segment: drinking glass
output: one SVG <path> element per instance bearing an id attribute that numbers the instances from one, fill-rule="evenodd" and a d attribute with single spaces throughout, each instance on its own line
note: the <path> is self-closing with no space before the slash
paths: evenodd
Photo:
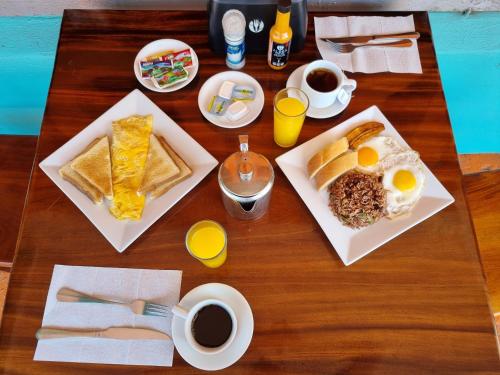
<path id="1" fill-rule="evenodd" d="M 291 147 L 296 143 L 302 128 L 309 105 L 309 100 L 306 94 L 298 88 L 289 87 L 281 90 L 274 97 L 274 142 L 281 147 Z"/>
<path id="2" fill-rule="evenodd" d="M 220 224 L 211 220 L 203 220 L 194 224 L 187 232 L 185 242 L 187 249 L 192 256 L 206 266 L 210 268 L 216 268 L 223 265 L 227 257 L 227 237 L 226 232 Z"/>

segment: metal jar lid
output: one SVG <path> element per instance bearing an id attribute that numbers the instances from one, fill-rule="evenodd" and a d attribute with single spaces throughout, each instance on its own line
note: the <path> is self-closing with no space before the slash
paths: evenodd
<path id="1" fill-rule="evenodd" d="M 248 135 L 239 135 L 240 147 L 240 152 L 236 152 L 231 155 L 221 164 L 218 176 L 219 184 L 224 193 L 236 200 L 241 201 L 255 200 L 265 195 L 271 189 L 274 182 L 274 171 L 270 162 L 262 155 L 249 151 L 248 144 Z"/>

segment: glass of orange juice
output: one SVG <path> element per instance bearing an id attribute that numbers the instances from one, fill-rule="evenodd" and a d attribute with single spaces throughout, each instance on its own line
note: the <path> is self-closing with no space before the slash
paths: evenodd
<path id="1" fill-rule="evenodd" d="M 202 220 L 191 226 L 186 235 L 185 243 L 187 249 L 192 256 L 197 259 L 206 266 L 212 268 L 216 268 L 223 265 L 227 257 L 227 236 L 223 227 L 215 221 L 209 220 Z"/>
<path id="2" fill-rule="evenodd" d="M 302 127 L 309 105 L 309 101 L 307 96 L 303 91 L 298 88 L 289 87 L 281 90 L 274 96 L 274 140 L 276 144 L 282 147 L 291 147 L 296 143 Z"/>

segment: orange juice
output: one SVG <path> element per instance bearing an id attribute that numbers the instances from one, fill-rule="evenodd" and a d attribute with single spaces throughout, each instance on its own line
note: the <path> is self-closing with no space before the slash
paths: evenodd
<path id="1" fill-rule="evenodd" d="M 203 220 L 193 225 L 189 230 L 186 236 L 186 246 L 191 255 L 197 259 L 206 266 L 212 268 L 220 267 L 225 261 L 227 257 L 227 242 L 225 230 L 216 222 L 209 220 Z"/>
<path id="2" fill-rule="evenodd" d="M 277 144 L 282 147 L 291 147 L 296 143 L 304 121 L 307 109 L 307 103 L 295 97 L 283 97 L 281 98 L 276 98 L 275 102 L 274 117 L 274 139 Z"/>

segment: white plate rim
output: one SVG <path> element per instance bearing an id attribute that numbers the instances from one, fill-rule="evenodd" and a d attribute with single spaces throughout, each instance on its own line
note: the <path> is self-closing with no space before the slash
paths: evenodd
<path id="1" fill-rule="evenodd" d="M 325 235 L 336 251 L 343 263 L 347 266 L 355 262 L 396 237 L 440 211 L 455 201 L 453 197 L 423 162 L 424 173 L 426 174 L 426 186 L 424 186 L 424 192 L 409 216 L 403 219 L 396 219 L 392 221 L 404 220 L 402 227 L 389 236 L 384 237 L 363 248 L 356 257 L 348 257 L 349 250 L 342 241 L 347 240 L 338 234 L 332 233 L 332 222 L 336 229 L 343 228 L 342 232 L 362 233 L 370 228 L 375 228 L 390 220 L 384 218 L 371 226 L 355 230 L 342 225 L 330 211 L 327 221 L 323 218 L 321 213 L 314 207 L 317 196 L 313 199 L 301 195 L 302 188 L 301 186 L 302 180 L 298 181 L 293 175 L 297 165 L 290 164 L 288 160 L 300 155 L 313 144 L 321 143 L 322 139 L 333 133 L 345 132 L 361 123 L 369 121 L 363 117 L 368 117 L 375 121 L 383 122 L 386 128 L 382 134 L 387 134 L 403 145 L 410 147 L 376 105 L 374 105 L 350 118 L 276 158 L 276 162 L 322 229 Z M 431 181 L 441 202 L 430 210 L 424 210 L 425 214 L 414 220 L 410 220 L 424 197 Z M 305 164 L 300 167 L 309 186 L 313 186 L 305 174 Z M 351 240 L 354 235 L 346 239 Z M 426 198 L 436 198 L 432 196 Z"/>
<path id="2" fill-rule="evenodd" d="M 196 76 L 199 68 L 199 61 L 197 55 L 195 51 L 191 46 L 184 42 L 180 40 L 176 39 L 159 39 L 149 43 L 142 47 L 140 51 L 137 54 L 134 60 L 134 72 L 137 79 L 141 85 L 150 90 L 156 92 L 163 93 L 174 92 L 183 88 L 189 84 Z M 167 45 L 172 43 L 176 43 L 184 45 L 184 49 L 189 48 L 191 52 L 192 56 L 192 67 L 186 68 L 189 73 L 188 79 L 178 84 L 162 89 L 158 88 L 152 83 L 150 83 L 150 80 L 146 80 L 142 78 L 138 65 L 139 62 L 144 55 L 148 55 L 143 52 L 143 51 L 155 44 L 163 44 L 166 46 L 157 48 L 161 51 L 163 49 L 170 49 Z M 147 84 L 147 82 L 151 84 Z"/>
<path id="3" fill-rule="evenodd" d="M 239 331 L 241 325 L 239 321 L 235 339 L 231 345 L 224 351 L 220 353 L 212 355 L 205 355 L 197 352 L 193 349 L 189 347 L 184 337 L 184 323 L 182 319 L 174 315 L 172 321 L 172 338 L 176 349 L 181 357 L 189 364 L 199 369 L 209 371 L 221 370 L 230 366 L 237 362 L 246 352 L 251 342 L 253 334 L 254 326 L 253 314 L 250 305 L 242 293 L 235 288 L 226 284 L 218 283 L 207 283 L 196 287 L 185 294 L 178 304 L 188 309 L 200 300 L 210 298 L 214 298 L 219 299 L 231 306 L 235 312 L 239 316 L 244 314 L 248 320 L 245 324 L 246 328 L 244 334 Z M 203 362 L 205 358 L 215 359 L 216 364 L 208 364 Z M 229 299 L 235 300 L 240 305 L 237 307 L 230 303 Z M 227 352 L 232 348 L 234 350 L 229 356 Z M 236 349 L 235 344 L 241 345 Z"/>
<path id="4" fill-rule="evenodd" d="M 198 98 L 198 107 L 204 118 L 211 123 L 221 128 L 234 129 L 246 126 L 252 123 L 262 112 L 265 102 L 265 96 L 261 85 L 256 79 L 247 73 L 236 71 L 223 71 L 225 72 L 220 72 L 212 76 L 205 81 L 199 91 Z M 258 100 L 262 102 L 258 110 L 255 111 L 253 115 L 249 114 L 241 119 L 234 125 L 230 125 L 220 121 L 218 121 L 218 116 L 212 115 L 205 109 L 204 100 L 205 96 L 204 93 L 208 90 L 207 87 L 215 80 L 221 79 L 222 82 L 226 79 L 220 78 L 227 75 L 239 75 L 245 80 L 251 81 L 256 88 L 256 98 L 253 100 Z"/>

